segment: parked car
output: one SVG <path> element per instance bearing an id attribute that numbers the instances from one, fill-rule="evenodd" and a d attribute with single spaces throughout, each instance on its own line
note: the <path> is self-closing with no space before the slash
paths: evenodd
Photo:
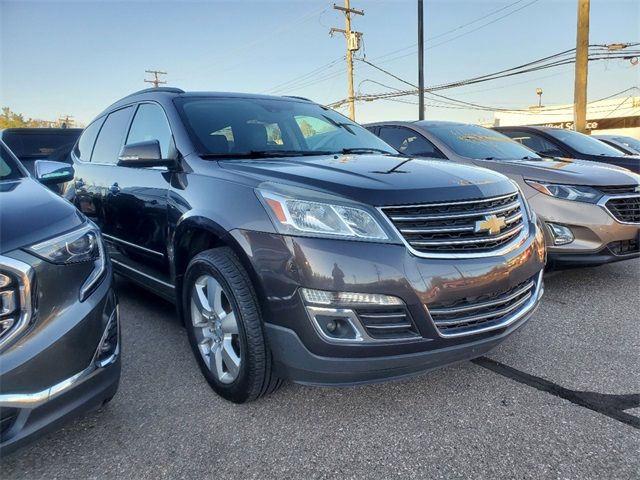
<path id="1" fill-rule="evenodd" d="M 308 384 L 343 385 L 401 377 L 483 354 L 523 324 L 533 312 L 543 291 L 541 274 L 545 259 L 543 236 L 517 187 L 504 176 L 487 170 L 405 158 L 357 124 L 327 108 L 302 99 L 239 94 L 188 93 L 172 88 L 157 88 L 130 95 L 106 109 L 85 130 L 72 154 L 76 171 L 76 204 L 102 228 L 116 271 L 177 304 L 200 369 L 215 391 L 233 402 L 247 402 L 273 390 L 285 379 Z"/>
<path id="2" fill-rule="evenodd" d="M 436 158 L 445 158 L 461 164 L 486 167 L 504 174 L 519 184 L 534 211 L 544 223 L 550 265 L 555 266 L 574 266 L 595 265 L 638 257 L 640 253 L 638 234 L 640 229 L 640 195 L 639 176 L 627 170 L 595 162 L 555 158 L 543 158 L 524 146 L 495 131 L 475 125 L 450 122 L 420 121 L 416 122 L 385 122 L 368 125 L 369 129 L 401 152 L 409 155 Z"/>
<path id="3" fill-rule="evenodd" d="M 45 159 L 70 163 L 69 154 L 74 145 L 82 132 L 82 128 L 10 128 L 0 130 L 0 138 L 17 157 L 30 174 L 34 174 L 34 161 Z"/>
<path id="4" fill-rule="evenodd" d="M 546 127 L 515 126 L 513 127 L 493 127 L 498 131 L 521 143 L 544 157 L 553 157 L 580 159 L 595 161 L 626 168 L 636 173 L 640 173 L 640 156 L 633 156 L 627 155 L 614 148 L 587 135 L 574 131 L 556 128 Z"/>
<path id="5" fill-rule="evenodd" d="M 73 206 L 44 187 L 28 174 L 0 140 L 0 449 L 0 454 L 5 454 L 30 440 L 55 428 L 73 416 L 109 401 L 117 391 L 120 374 L 118 304 L 112 285 L 112 274 L 97 227 L 80 214 Z M 73 178 L 72 168 L 67 164 L 39 160 L 35 165 L 41 183 L 55 183 Z"/>
<path id="6" fill-rule="evenodd" d="M 640 155 L 640 140 L 632 137 L 616 135 L 594 135 L 593 137 L 603 142 L 627 155 Z"/>

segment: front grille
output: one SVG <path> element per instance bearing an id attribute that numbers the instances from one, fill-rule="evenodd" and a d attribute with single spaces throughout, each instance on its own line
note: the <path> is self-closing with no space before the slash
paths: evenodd
<path id="1" fill-rule="evenodd" d="M 19 290 L 19 280 L 15 276 L 8 272 L 0 273 L 0 341 L 9 335 L 12 330 L 16 327 L 21 314 Z"/>
<path id="2" fill-rule="evenodd" d="M 612 242 L 607 245 L 614 255 L 627 255 L 636 253 L 640 252 L 640 238 L 633 239 L 621 241 Z"/>
<path id="3" fill-rule="evenodd" d="M 461 202 L 440 203 L 386 207 L 381 209 L 412 248 L 421 253 L 435 252 L 440 253 L 472 253 L 489 252 L 513 241 L 525 226 L 521 204 L 518 193 L 507 195 Z M 487 221 L 504 223 L 488 232 L 486 226 L 492 224 Z"/>
<path id="4" fill-rule="evenodd" d="M 606 207 L 617 220 L 628 223 L 640 223 L 640 196 L 636 196 L 632 197 L 613 197 L 606 202 Z"/>
<path id="5" fill-rule="evenodd" d="M 463 335 L 500 328 L 511 318 L 527 306 L 528 302 L 536 292 L 536 279 L 532 278 L 504 292 L 483 295 L 475 297 L 468 297 L 450 304 L 432 304 L 427 306 L 428 310 L 435 325 L 443 336 L 452 336 Z"/>
<path id="6" fill-rule="evenodd" d="M 376 339 L 394 339 L 418 337 L 419 335 L 415 326 L 409 313 L 405 308 L 381 307 L 373 307 L 367 308 L 363 307 L 356 309 L 356 314 L 370 337 Z"/>
<path id="7" fill-rule="evenodd" d="M 636 188 L 639 186 L 635 185 L 627 185 L 623 186 L 602 186 L 594 187 L 606 194 L 630 194 L 637 193 Z"/>

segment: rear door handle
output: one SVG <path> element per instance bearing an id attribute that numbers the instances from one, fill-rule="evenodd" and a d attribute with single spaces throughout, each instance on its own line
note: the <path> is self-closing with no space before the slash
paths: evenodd
<path id="1" fill-rule="evenodd" d="M 121 189 L 118 184 L 117 182 L 113 184 L 109 187 L 109 189 L 110 193 L 115 194 L 119 193 Z"/>

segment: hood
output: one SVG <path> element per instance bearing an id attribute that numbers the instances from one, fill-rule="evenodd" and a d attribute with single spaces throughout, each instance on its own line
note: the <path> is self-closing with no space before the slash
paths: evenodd
<path id="1" fill-rule="evenodd" d="M 473 160 L 475 165 L 482 166 L 509 175 L 520 175 L 526 179 L 539 180 L 555 183 L 565 183 L 577 185 L 601 186 L 608 185 L 629 185 L 638 184 L 640 176 L 622 168 L 613 165 L 584 160 L 564 158 L 543 158 L 528 160 Z"/>
<path id="2" fill-rule="evenodd" d="M 514 191 L 513 185 L 506 177 L 486 169 L 460 165 L 449 162 L 380 155 L 329 155 L 325 156 L 273 159 L 219 161 L 219 165 L 224 169 L 257 180 L 284 183 L 334 194 L 373 206 L 398 205 L 439 201 L 451 201 L 473 199 L 510 193 Z"/>
<path id="3" fill-rule="evenodd" d="M 4 253 L 21 247 L 28 246 L 72 229 L 80 225 L 84 221 L 73 205 L 63 199 L 33 179 L 28 177 L 13 181 L 0 182 L 0 253 Z"/>

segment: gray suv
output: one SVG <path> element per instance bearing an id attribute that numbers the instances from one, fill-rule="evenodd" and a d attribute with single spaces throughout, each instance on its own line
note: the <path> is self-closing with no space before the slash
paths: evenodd
<path id="1" fill-rule="evenodd" d="M 118 303 L 112 285 L 112 271 L 104 249 L 99 230 L 70 204 L 33 179 L 0 140 L 0 451 L 5 454 L 27 441 L 56 427 L 73 416 L 109 401 L 117 391 L 120 375 Z M 42 183 L 52 185 L 73 178 L 73 169 L 65 163 L 37 160 L 34 165 L 35 173 Z"/>

